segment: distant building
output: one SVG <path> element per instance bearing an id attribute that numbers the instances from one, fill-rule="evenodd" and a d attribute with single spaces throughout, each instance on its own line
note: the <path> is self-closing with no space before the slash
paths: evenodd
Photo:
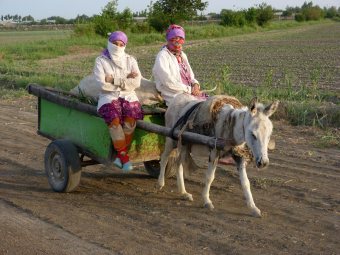
<path id="1" fill-rule="evenodd" d="M 146 21 L 147 17 L 133 17 L 133 20 L 139 23 L 141 23 L 145 21 Z"/>
<path id="2" fill-rule="evenodd" d="M 47 18 L 46 23 L 51 24 L 55 24 L 56 22 L 56 20 L 52 20 L 48 19 Z"/>
<path id="3" fill-rule="evenodd" d="M 17 24 L 19 24 L 15 21 L 11 20 L 3 20 L 5 21 L 0 21 L 0 25 L 2 25 L 4 27 L 16 27 Z"/>

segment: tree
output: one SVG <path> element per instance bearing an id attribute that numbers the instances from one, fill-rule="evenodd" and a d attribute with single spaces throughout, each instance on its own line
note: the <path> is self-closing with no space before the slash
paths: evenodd
<path id="1" fill-rule="evenodd" d="M 257 12 L 256 21 L 259 26 L 263 26 L 267 24 L 268 22 L 274 18 L 274 14 L 273 10 L 271 6 L 264 3 L 260 4 L 258 9 Z"/>
<path id="2" fill-rule="evenodd" d="M 333 6 L 329 8 L 327 9 L 328 8 L 324 8 L 325 17 L 327 18 L 331 18 L 329 19 L 336 17 L 337 13 L 337 10 L 335 6 Z"/>
<path id="3" fill-rule="evenodd" d="M 255 24 L 257 15 L 257 9 L 253 7 L 249 8 L 248 9 L 245 13 L 245 18 L 248 25 L 253 24 Z"/>
<path id="4" fill-rule="evenodd" d="M 109 32 L 116 30 L 118 26 L 117 25 L 116 18 L 117 12 L 118 0 L 112 0 L 103 8 L 102 13 L 101 15 L 95 16 L 93 20 L 95 32 L 100 35 L 106 37 Z"/>
<path id="5" fill-rule="evenodd" d="M 246 24 L 245 13 L 242 11 L 240 11 L 234 12 L 230 10 L 222 9 L 220 16 L 221 16 L 221 24 L 225 26 L 231 26 L 242 27 Z"/>
<path id="6" fill-rule="evenodd" d="M 198 11 L 202 11 L 206 9 L 208 2 L 204 2 L 200 0 L 184 0 L 180 1 L 176 0 L 159 0 L 154 3 L 154 5 L 151 1 L 150 6 L 148 20 L 149 20 L 149 24 L 153 27 L 158 31 L 162 32 L 169 24 L 180 23 L 181 21 L 193 19 L 197 14 Z"/>
<path id="7" fill-rule="evenodd" d="M 102 16 L 106 16 L 106 17 L 114 19 L 116 17 L 117 13 L 118 0 L 112 0 L 103 8 L 102 13 L 101 17 Z"/>
<path id="8" fill-rule="evenodd" d="M 91 20 L 91 18 L 84 14 L 82 15 L 76 15 L 78 16 L 74 19 L 74 23 L 85 23 Z"/>
<path id="9" fill-rule="evenodd" d="M 22 21 L 29 22 L 34 22 L 34 18 L 30 15 L 26 16 L 25 15 L 22 19 Z"/>
<path id="10" fill-rule="evenodd" d="M 131 26 L 131 25 L 133 21 L 133 16 L 131 10 L 129 8 L 125 8 L 123 12 L 117 14 L 116 18 L 119 28 L 125 29 Z"/>

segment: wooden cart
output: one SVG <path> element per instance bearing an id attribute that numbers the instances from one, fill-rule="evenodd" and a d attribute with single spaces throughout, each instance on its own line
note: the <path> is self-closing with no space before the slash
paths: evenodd
<path id="1" fill-rule="evenodd" d="M 49 183 L 53 190 L 57 192 L 71 192 L 79 185 L 82 167 L 90 165 L 99 164 L 112 165 L 112 159 L 115 152 L 111 140 L 108 128 L 102 118 L 98 116 L 95 106 L 81 102 L 79 99 L 66 92 L 51 89 L 35 84 L 29 84 L 27 88 L 29 93 L 38 97 L 38 134 L 52 140 L 46 149 L 44 158 L 45 168 Z M 171 132 L 169 128 L 164 127 L 164 115 L 165 109 L 157 108 L 149 109 L 142 107 L 145 115 L 143 121 L 137 121 L 137 127 L 129 151 L 130 158 L 133 163 L 143 162 L 146 170 L 152 176 L 157 177 L 159 173 L 159 160 L 165 140 L 165 136 L 170 136 Z M 225 145 L 225 141 L 185 131 L 182 135 L 182 140 L 205 145 L 212 147 L 223 148 Z M 174 136 L 178 137 L 179 131 L 174 131 Z"/>

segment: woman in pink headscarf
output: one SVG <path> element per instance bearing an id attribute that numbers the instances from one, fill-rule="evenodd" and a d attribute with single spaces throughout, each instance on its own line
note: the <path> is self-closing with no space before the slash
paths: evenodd
<path id="1" fill-rule="evenodd" d="M 161 94 L 168 107 L 174 97 L 181 93 L 187 93 L 196 96 L 201 96 L 200 86 L 194 75 L 186 55 L 182 50 L 183 45 L 185 41 L 185 31 L 181 26 L 175 25 L 170 25 L 166 32 L 166 37 L 167 43 L 158 54 L 153 69 L 153 76 L 155 80 L 157 89 Z"/>
<path id="2" fill-rule="evenodd" d="M 128 148 L 131 142 L 136 125 L 136 120 L 143 119 L 143 115 L 140 103 L 134 90 L 140 86 L 141 74 L 137 62 L 133 57 L 125 53 L 125 49 L 128 39 L 125 33 L 117 31 L 110 34 L 108 40 L 107 47 L 95 61 L 94 72 L 94 76 L 101 86 L 101 91 L 98 102 L 97 110 L 100 115 L 108 125 L 114 148 L 117 154 L 114 160 L 114 164 L 123 170 L 128 171 L 132 170 L 132 166 L 127 153 Z"/>

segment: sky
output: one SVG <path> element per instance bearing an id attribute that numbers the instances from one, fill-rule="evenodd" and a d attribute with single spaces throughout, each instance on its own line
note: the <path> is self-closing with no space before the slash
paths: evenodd
<path id="1" fill-rule="evenodd" d="M 36 20 L 47 18 L 53 16 L 59 16 L 67 19 L 76 18 L 77 14 L 91 16 L 95 14 L 100 14 L 102 10 L 109 1 L 110 0 L 0 0 L 0 16 L 9 14 L 14 15 L 18 14 L 23 17 L 30 15 Z M 239 10 L 244 9 L 260 4 L 264 2 L 276 9 L 284 9 L 288 6 L 292 7 L 301 6 L 306 0 L 256 0 L 209 0 L 207 9 L 203 12 L 206 13 L 212 12 L 219 13 L 223 9 Z M 118 11 L 121 11 L 128 7 L 133 12 L 145 10 L 150 3 L 150 0 L 118 0 Z M 329 7 L 333 6 L 340 7 L 340 0 L 307 0 L 307 2 L 312 1 L 314 5 L 318 5 L 321 7 Z"/>

